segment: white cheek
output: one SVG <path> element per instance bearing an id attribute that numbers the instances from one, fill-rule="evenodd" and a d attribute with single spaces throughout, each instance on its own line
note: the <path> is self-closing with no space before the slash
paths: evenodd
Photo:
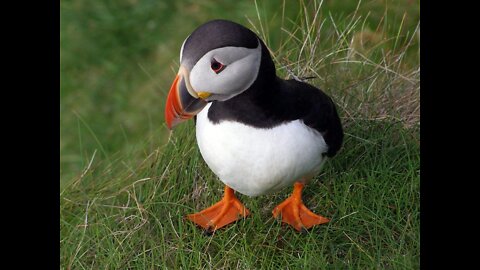
<path id="1" fill-rule="evenodd" d="M 260 57 L 252 54 L 232 64 L 229 71 L 222 74 L 220 74 L 224 76 L 219 76 L 219 81 L 218 79 L 219 87 L 214 89 L 214 91 L 218 91 L 219 94 L 232 94 L 228 92 L 232 92 L 239 93 L 247 89 L 251 86 L 255 80 L 257 76 L 260 64 Z M 223 93 L 225 88 L 227 89 L 227 93 Z"/>
<path id="2" fill-rule="evenodd" d="M 190 81 L 191 85 L 196 92 L 203 91 L 218 94 L 233 96 L 238 94 L 249 88 L 256 79 L 260 65 L 261 59 L 261 47 L 259 44 L 258 48 L 252 49 L 233 47 L 226 47 L 213 50 L 206 54 L 199 60 L 191 71 L 190 76 Z M 217 74 L 211 70 L 210 66 L 212 57 L 228 66 L 223 71 Z"/>

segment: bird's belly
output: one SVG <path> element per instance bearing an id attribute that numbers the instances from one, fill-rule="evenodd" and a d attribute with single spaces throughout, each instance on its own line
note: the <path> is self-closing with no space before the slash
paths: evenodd
<path id="1" fill-rule="evenodd" d="M 273 128 L 265 129 L 256 128 L 232 121 L 223 121 L 217 124 L 210 122 L 207 117 L 209 105 L 197 115 L 196 133 L 197 140 L 201 154 L 210 168 L 220 179 L 224 183 L 240 193 L 250 196 L 255 196 L 276 191 L 299 180 L 307 180 L 318 173 L 324 160 L 322 153 L 327 152 L 327 146 L 321 134 L 317 131 L 306 126 L 299 120 L 288 122 Z"/>

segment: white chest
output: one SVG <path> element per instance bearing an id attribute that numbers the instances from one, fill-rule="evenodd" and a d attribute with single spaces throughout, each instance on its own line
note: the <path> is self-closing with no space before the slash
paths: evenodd
<path id="1" fill-rule="evenodd" d="M 292 121 L 270 129 L 258 129 L 239 123 L 231 121 L 223 121 L 218 124 L 214 124 L 208 120 L 207 116 L 210 103 L 197 115 L 196 132 L 197 140 L 201 154 L 210 168 L 220 179 L 224 183 L 240 193 L 250 196 L 256 196 L 276 191 L 299 180 L 308 180 L 319 172 L 323 163 L 322 153 L 327 151 L 327 146 L 321 134 L 305 125 L 299 120 Z"/>

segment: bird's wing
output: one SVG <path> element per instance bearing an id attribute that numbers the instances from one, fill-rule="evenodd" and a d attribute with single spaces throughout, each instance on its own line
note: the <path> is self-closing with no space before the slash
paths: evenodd
<path id="1" fill-rule="evenodd" d="M 289 85 L 289 89 L 290 100 L 295 100 L 295 107 L 297 107 L 297 111 L 302 111 L 298 118 L 303 120 L 304 124 L 320 132 L 328 146 L 328 152 L 325 154 L 329 157 L 333 157 L 339 150 L 342 144 L 344 135 L 342 125 L 334 103 L 330 97 L 321 90 L 306 83 L 293 80 L 284 81 Z"/>

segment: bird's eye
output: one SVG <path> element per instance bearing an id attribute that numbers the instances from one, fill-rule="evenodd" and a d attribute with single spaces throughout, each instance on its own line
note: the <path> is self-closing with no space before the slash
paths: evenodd
<path id="1" fill-rule="evenodd" d="M 224 65 L 216 60 L 217 59 L 212 59 L 211 65 L 211 69 L 216 73 L 218 74 L 219 73 L 225 69 L 226 65 Z"/>

